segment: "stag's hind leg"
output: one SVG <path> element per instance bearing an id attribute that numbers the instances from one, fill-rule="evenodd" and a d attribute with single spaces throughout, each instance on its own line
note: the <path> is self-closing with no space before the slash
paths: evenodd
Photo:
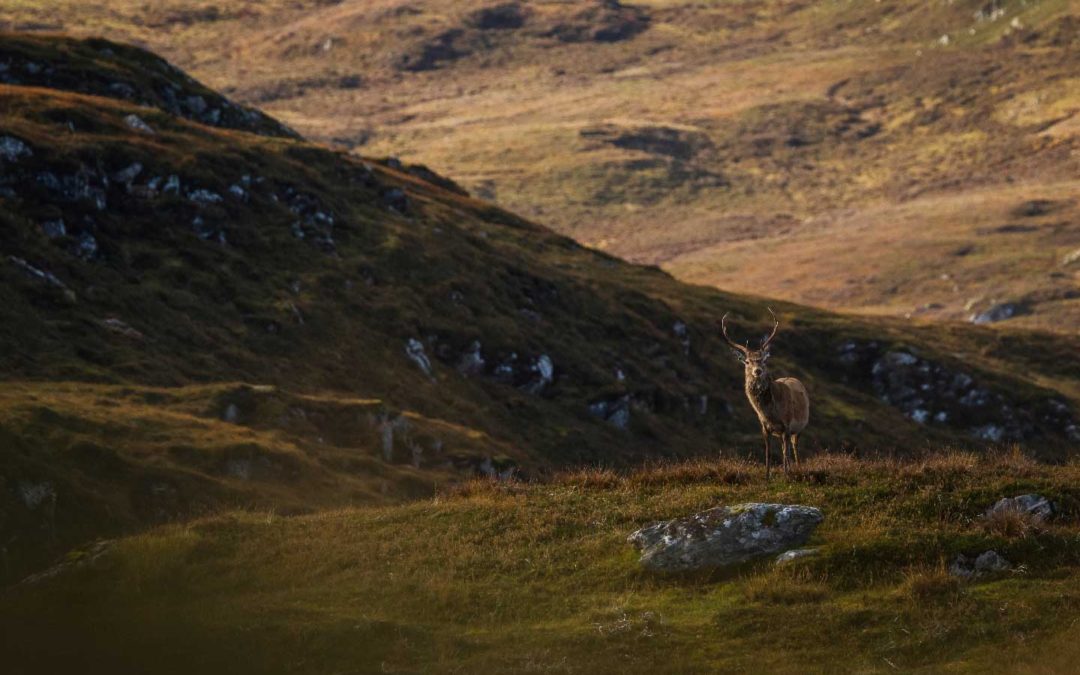
<path id="1" fill-rule="evenodd" d="M 788 456 L 788 437 L 787 433 L 782 432 L 780 436 L 782 448 L 782 464 L 785 475 L 788 475 L 789 471 Z"/>
<path id="2" fill-rule="evenodd" d="M 795 466 L 799 468 L 798 445 L 799 439 L 799 435 L 800 434 L 796 433 L 791 436 L 792 445 L 792 449 L 794 458 Z"/>

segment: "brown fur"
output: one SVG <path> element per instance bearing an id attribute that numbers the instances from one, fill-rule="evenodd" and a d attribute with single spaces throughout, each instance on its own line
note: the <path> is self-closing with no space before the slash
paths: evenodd
<path id="1" fill-rule="evenodd" d="M 788 445 L 792 447 L 795 464 L 799 464 L 798 453 L 799 434 L 806 428 L 809 421 L 809 397 L 805 387 L 798 379 L 788 377 L 771 380 L 767 368 L 767 361 L 770 355 L 769 346 L 778 328 L 778 322 L 774 323 L 772 334 L 764 341 L 758 351 L 734 342 L 727 335 L 725 322 L 721 321 L 722 334 L 729 344 L 738 351 L 745 368 L 745 392 L 760 422 L 765 449 L 766 477 L 770 472 L 770 438 L 777 435 L 781 440 L 784 472 L 788 472 Z"/>

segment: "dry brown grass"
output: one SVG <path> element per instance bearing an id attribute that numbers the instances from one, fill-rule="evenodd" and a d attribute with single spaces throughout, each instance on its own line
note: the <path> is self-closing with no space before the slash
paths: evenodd
<path id="1" fill-rule="evenodd" d="M 791 605 L 820 602 L 830 595 L 827 573 L 793 563 L 789 563 L 764 574 L 750 577 L 742 587 L 747 601 L 778 605 Z"/>
<path id="2" fill-rule="evenodd" d="M 954 603 L 963 596 L 965 589 L 963 581 L 957 577 L 950 574 L 945 561 L 941 559 L 939 563 L 931 565 L 920 565 L 906 569 L 903 574 L 903 580 L 899 590 L 901 595 L 911 603 L 918 606 L 929 604 Z"/>

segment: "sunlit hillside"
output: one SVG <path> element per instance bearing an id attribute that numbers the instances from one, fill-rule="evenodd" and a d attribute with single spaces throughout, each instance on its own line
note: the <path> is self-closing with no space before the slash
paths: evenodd
<path id="1" fill-rule="evenodd" d="M 1070 0 L 937 0 L 927 3 L 771 0 L 697 3 L 657 0 L 634 3 L 527 1 L 194 2 L 25 3 L 2 1 L 10 27 L 101 34 L 148 43 L 243 102 L 257 105 L 313 138 L 369 155 L 393 155 L 429 165 L 477 194 L 619 256 L 661 265 L 682 279 L 819 306 L 876 314 L 965 321 L 980 315 L 1012 325 L 1074 332 L 1080 323 L 1079 135 L 1080 14 Z"/>

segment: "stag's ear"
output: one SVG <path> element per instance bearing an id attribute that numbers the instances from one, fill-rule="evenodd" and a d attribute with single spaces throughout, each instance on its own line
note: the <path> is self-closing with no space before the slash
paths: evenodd
<path id="1" fill-rule="evenodd" d="M 770 350 L 771 349 L 767 348 L 766 349 L 762 351 L 762 356 L 761 358 L 763 362 L 768 360 L 770 358 L 771 354 Z"/>
<path id="2" fill-rule="evenodd" d="M 732 353 L 735 357 L 740 363 L 745 363 L 746 358 L 744 353 L 738 350 L 732 349 Z"/>

